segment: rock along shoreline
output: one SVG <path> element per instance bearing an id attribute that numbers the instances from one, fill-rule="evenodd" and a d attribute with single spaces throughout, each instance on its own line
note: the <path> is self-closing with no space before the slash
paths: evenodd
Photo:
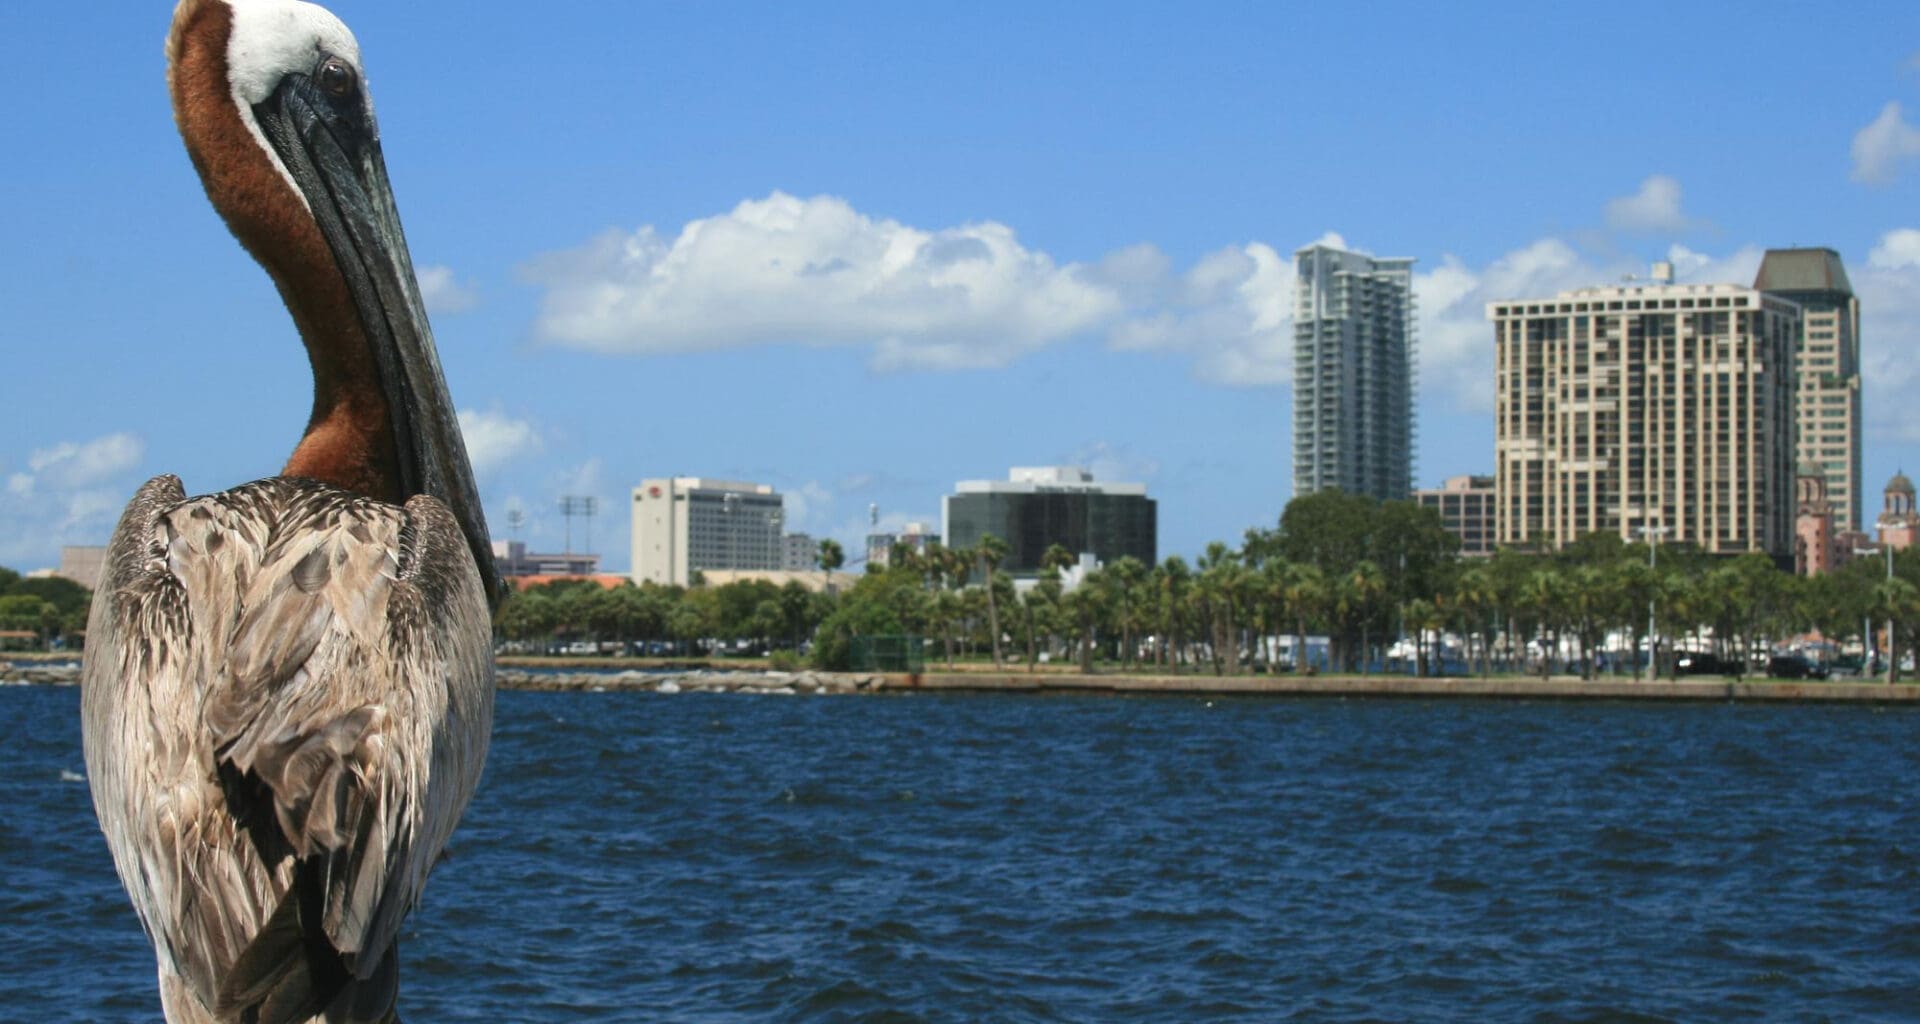
<path id="1" fill-rule="evenodd" d="M 783 696 L 936 693 L 1239 696 L 1401 699 L 1465 699 L 1920 704 L 1920 684 L 1859 681 L 1837 682 L 1707 679 L 1636 681 L 1621 679 L 1478 677 L 1333 676 L 1089 675 L 1006 672 L 933 672 L 920 674 L 751 671 L 699 668 L 681 670 L 569 671 L 564 668 L 534 671 L 514 666 L 499 666 L 496 679 L 500 689 L 554 692 L 739 693 Z M 0 685 L 75 685 L 80 667 L 73 662 L 0 661 Z"/>

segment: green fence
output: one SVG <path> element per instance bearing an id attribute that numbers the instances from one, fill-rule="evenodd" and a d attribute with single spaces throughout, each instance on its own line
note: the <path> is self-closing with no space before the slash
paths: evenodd
<path id="1" fill-rule="evenodd" d="M 916 635 L 854 636 L 851 641 L 851 664 L 854 671 L 870 671 L 920 673 L 924 670 L 924 638 Z"/>

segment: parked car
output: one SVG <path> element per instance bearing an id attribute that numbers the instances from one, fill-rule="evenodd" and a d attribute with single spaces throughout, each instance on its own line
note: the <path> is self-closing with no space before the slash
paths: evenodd
<path id="1" fill-rule="evenodd" d="M 1681 652 L 1675 663 L 1675 674 L 1680 676 L 1691 675 L 1732 675 L 1735 669 L 1734 664 L 1722 660 L 1712 653 L 1698 652 Z"/>
<path id="2" fill-rule="evenodd" d="M 1825 679 L 1829 675 L 1826 666 L 1799 653 L 1776 654 L 1769 658 L 1767 665 L 1767 674 L 1773 678 L 1786 679 Z"/>

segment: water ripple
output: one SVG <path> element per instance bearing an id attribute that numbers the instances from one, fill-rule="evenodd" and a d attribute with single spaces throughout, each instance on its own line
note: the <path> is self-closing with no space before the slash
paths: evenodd
<path id="1" fill-rule="evenodd" d="M 402 940 L 404 1013 L 423 1021 L 1192 1021 L 1909 1019 L 1920 976 L 1920 801 L 1903 783 L 1920 764 L 1913 711 L 1855 708 L 988 697 L 779 701 L 749 696 L 504 693 L 487 780 Z M 17 968 L 0 974 L 0 1002 L 10 1020 L 154 1020 L 152 955 L 114 878 L 81 781 L 75 690 L 20 687 L 0 692 L 0 771 L 10 799 L 1 817 L 0 949 Z"/>

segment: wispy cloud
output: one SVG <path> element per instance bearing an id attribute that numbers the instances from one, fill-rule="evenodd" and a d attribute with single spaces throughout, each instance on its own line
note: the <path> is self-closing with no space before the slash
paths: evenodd
<path id="1" fill-rule="evenodd" d="M 1287 309 L 1285 262 L 1270 247 L 1256 243 L 1217 252 L 1184 273 L 1175 273 L 1166 257 L 1150 244 L 1128 247 L 1091 264 L 1063 263 L 1022 243 L 1012 227 L 992 221 L 929 230 L 863 214 L 836 196 L 800 198 L 777 192 L 764 199 L 744 201 L 727 213 L 690 222 L 670 239 L 649 225 L 632 232 L 609 231 L 577 248 L 543 255 L 524 268 L 526 277 L 546 290 L 534 334 L 549 343 L 611 353 L 683 352 L 775 343 L 863 347 L 878 370 L 938 370 L 1000 367 L 1034 351 L 1075 338 L 1102 338 L 1119 347 L 1176 349 L 1192 353 L 1199 375 L 1226 383 L 1283 383 L 1288 359 L 1274 347 Z"/>
<path id="2" fill-rule="evenodd" d="M 1102 440 L 1084 443 L 1056 460 L 1061 465 L 1077 466 L 1088 470 L 1098 481 L 1110 483 L 1138 483 L 1151 482 L 1160 473 L 1160 464 L 1157 459 L 1137 453 L 1129 446 Z"/>
<path id="3" fill-rule="evenodd" d="M 0 563 L 20 570 L 52 565 L 62 544 L 105 544 L 135 484 L 131 476 L 145 458 L 145 441 L 135 434 L 120 432 L 85 441 L 64 442 L 30 453 L 23 469 L 9 474 L 0 493 Z"/>
<path id="4" fill-rule="evenodd" d="M 427 265 L 416 269 L 416 278 L 420 287 L 422 300 L 428 312 L 434 315 L 463 313 L 479 305 L 479 292 L 471 285 L 460 282 L 451 268 L 443 265 Z"/>
<path id="5" fill-rule="evenodd" d="M 459 411 L 458 416 L 469 459 L 476 475 L 484 477 L 509 462 L 526 455 L 536 453 L 544 446 L 541 431 L 529 420 L 515 418 L 499 410 L 468 410 Z"/>
<path id="6" fill-rule="evenodd" d="M 1920 229 L 1902 228 L 1886 232 L 1868 255 L 1864 268 L 1854 269 L 1849 275 L 1862 304 L 1862 331 L 1861 354 L 1865 431 L 1869 440 L 1899 444 L 1920 444 L 1920 419 L 1912 415 L 1911 395 L 1920 387 L 1920 370 L 1904 340 L 1920 337 Z"/>
<path id="7" fill-rule="evenodd" d="M 1920 156 L 1920 130 L 1904 119 L 1901 103 L 1888 102 L 1878 116 L 1854 136 L 1852 143 L 1853 180 L 1871 184 L 1888 184 L 1901 174 L 1904 165 Z"/>
<path id="8" fill-rule="evenodd" d="M 1170 350 L 1188 353 L 1193 359 L 1196 376 L 1211 383 L 1239 387 L 1289 384 L 1292 366 L 1291 262 L 1266 244 L 1252 243 L 1211 253 L 1177 279 L 1169 300 L 1151 304 L 1111 329 L 1109 340 L 1115 348 L 1132 350 Z"/>
<path id="9" fill-rule="evenodd" d="M 1682 210 L 1682 189 L 1677 179 L 1664 175 L 1656 174 L 1645 178 L 1634 195 L 1615 198 L 1607 203 L 1605 213 L 1607 227 L 1617 231 L 1648 234 L 1669 233 L 1687 230 L 1696 225 Z"/>

